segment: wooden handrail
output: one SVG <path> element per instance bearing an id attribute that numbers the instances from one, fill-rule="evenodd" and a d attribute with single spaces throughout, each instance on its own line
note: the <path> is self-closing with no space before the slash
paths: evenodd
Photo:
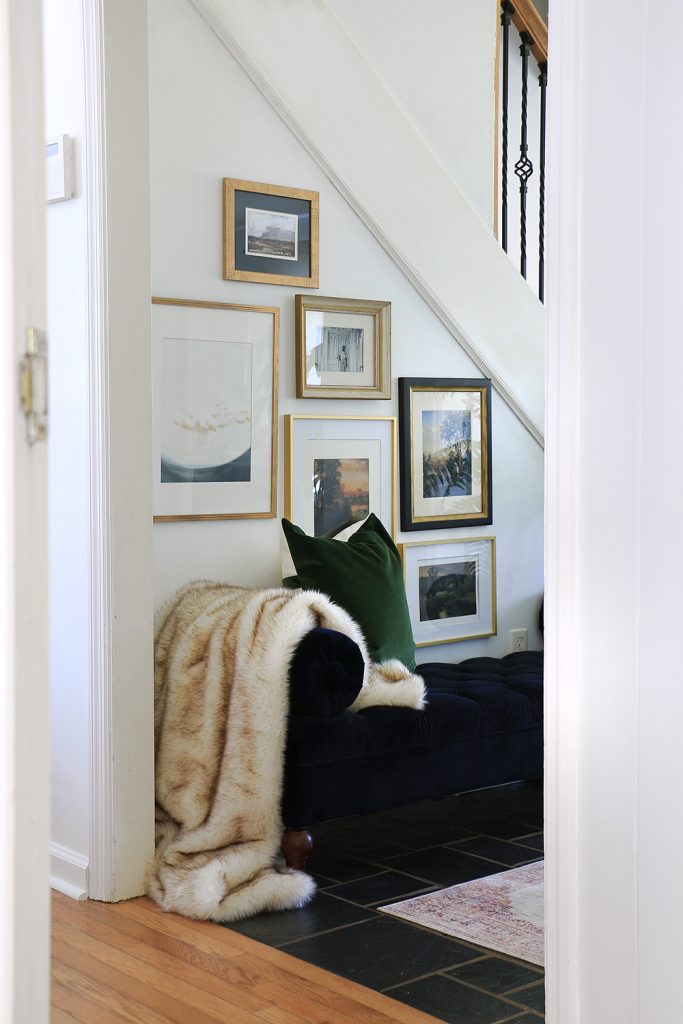
<path id="1" fill-rule="evenodd" d="M 547 26 L 531 0 L 511 0 L 514 10 L 511 20 L 520 33 L 527 32 L 533 39 L 531 50 L 538 64 L 547 63 L 548 57 L 548 30 Z"/>

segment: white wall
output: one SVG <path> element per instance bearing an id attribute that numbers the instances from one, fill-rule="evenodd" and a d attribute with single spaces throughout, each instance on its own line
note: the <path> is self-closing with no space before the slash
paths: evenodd
<path id="1" fill-rule="evenodd" d="M 150 0 L 150 100 L 152 243 L 152 290 L 155 295 L 280 306 L 282 310 L 280 361 L 280 422 L 285 412 L 369 415 L 397 414 L 396 381 L 397 376 L 479 376 L 473 365 L 258 92 L 186 0 Z M 393 399 L 389 402 L 295 400 L 294 374 L 294 289 L 222 280 L 222 209 L 221 180 L 225 175 L 315 189 L 321 193 L 321 294 L 386 299 L 392 301 L 392 351 Z M 497 537 L 499 634 L 496 639 L 425 648 L 421 660 L 506 653 L 507 629 L 528 625 L 532 648 L 540 645 L 535 623 L 542 589 L 542 451 L 503 402 L 493 395 L 493 438 L 494 524 L 485 530 L 433 531 L 400 536 L 404 541 L 438 540 L 487 532 Z M 279 582 L 280 528 L 278 520 L 161 523 L 154 526 L 155 590 L 157 604 L 181 584 L 198 577 L 218 578 L 241 585 L 270 586 Z M 283 509 L 281 449 L 277 509 Z M 487 302 L 486 282 L 482 282 L 481 302 Z"/>
<path id="2" fill-rule="evenodd" d="M 492 225 L 494 168 L 494 69 L 498 0 L 427 0 L 417 4 L 412 0 L 326 0 L 327 5 L 408 116 L 488 228 Z"/>
<path id="3" fill-rule="evenodd" d="M 75 894 L 85 890 L 89 846 L 90 750 L 89 744 L 90 594 L 89 386 L 88 373 L 86 214 L 83 177 L 84 127 L 82 3 L 78 0 L 44 0 L 46 137 L 65 133 L 74 137 L 75 198 L 47 206 L 48 278 L 48 329 L 50 349 L 49 504 L 52 755 L 52 869 L 55 882 Z"/>
<path id="4" fill-rule="evenodd" d="M 678 1016 L 683 888 L 680 883 L 683 813 L 679 792 L 683 692 L 679 665 L 683 542 L 678 522 L 683 503 L 683 463 L 680 456 L 680 393 L 683 368 L 680 323 L 680 240 L 683 229 L 683 141 L 672 128 L 683 116 L 683 76 L 676 49 L 683 30 L 683 8 L 672 0 L 622 4 L 618 46 L 614 46 L 614 6 L 607 0 L 567 0 L 553 9 L 550 46 L 553 57 L 551 176 L 552 218 L 548 401 L 548 562 L 546 783 L 549 1022 L 575 1024 L 616 1021 L 626 1024 L 659 1024 Z"/>

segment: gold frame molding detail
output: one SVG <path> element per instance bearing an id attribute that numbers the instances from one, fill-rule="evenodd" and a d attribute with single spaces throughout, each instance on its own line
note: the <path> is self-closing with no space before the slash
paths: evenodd
<path id="1" fill-rule="evenodd" d="M 223 178 L 223 275 L 226 280 L 315 288 L 319 287 L 319 192 L 231 178 Z M 309 249 L 308 274 L 295 274 L 266 270 L 264 265 L 259 269 L 246 269 L 237 267 L 235 242 L 236 228 L 236 196 L 237 192 L 263 196 L 268 200 L 272 197 L 279 197 L 287 201 L 309 203 L 310 209 Z M 283 264 L 284 260 L 270 257 L 261 259 L 265 265 L 270 258 L 275 263 Z M 300 217 L 296 209 L 287 212 Z M 261 258 L 250 253 L 254 260 Z"/>
<path id="2" fill-rule="evenodd" d="M 295 300 L 296 326 L 296 394 L 298 398 L 360 399 L 391 399 L 391 303 L 387 301 L 296 295 Z M 362 381 L 351 384 L 341 382 L 347 374 L 333 371 L 329 376 L 339 378 L 339 383 L 316 384 L 307 379 L 310 369 L 307 365 L 307 318 L 309 313 L 338 314 L 342 318 L 366 317 L 372 319 L 372 379 L 369 384 Z M 362 377 L 361 373 L 353 373 L 348 376 L 355 378 Z"/>
<path id="3" fill-rule="evenodd" d="M 386 476 L 384 487 L 380 486 L 379 505 L 373 509 L 370 495 L 370 511 L 374 511 L 391 536 L 395 538 L 398 525 L 397 518 L 396 486 L 397 476 L 397 416 L 342 416 L 289 414 L 284 417 L 284 516 L 304 529 L 310 536 L 314 535 L 312 508 L 302 507 L 297 485 L 297 477 L 310 482 L 310 475 L 297 462 L 297 456 L 304 444 L 316 440 L 343 447 L 346 440 L 350 448 L 361 447 L 363 441 L 382 442 L 382 424 L 388 429 L 387 441 L 390 452 L 385 453 L 386 465 L 376 467 L 382 480 L 382 472 Z M 338 437 L 313 437 L 316 422 L 321 424 L 320 433 L 330 435 L 329 425 L 338 424 Z M 375 432 L 373 437 L 367 432 L 374 427 Z M 363 438 L 363 425 L 366 425 L 366 434 Z M 306 436 L 296 437 L 297 429 L 299 433 Z"/>

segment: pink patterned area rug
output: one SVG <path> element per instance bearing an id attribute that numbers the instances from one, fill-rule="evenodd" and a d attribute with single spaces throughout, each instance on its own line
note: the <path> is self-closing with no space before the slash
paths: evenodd
<path id="1" fill-rule="evenodd" d="M 381 907 L 381 911 L 426 927 L 541 966 L 544 964 L 544 902 L 543 898 L 544 862 L 540 861 L 522 867 L 464 883 L 433 893 Z"/>

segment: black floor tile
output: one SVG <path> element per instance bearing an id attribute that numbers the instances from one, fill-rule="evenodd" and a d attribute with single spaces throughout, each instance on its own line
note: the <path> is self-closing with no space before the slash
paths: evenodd
<path id="1" fill-rule="evenodd" d="M 523 1013 L 520 1015 L 509 1019 L 509 1024 L 541 1024 L 545 1019 L 543 1015 L 538 1015 L 530 1013 Z"/>
<path id="2" fill-rule="evenodd" d="M 357 922 L 368 918 L 372 912 L 368 911 L 327 894 L 318 892 L 310 903 L 302 908 L 286 911 L 261 914 L 243 921 L 228 923 L 226 927 L 271 946 L 277 946 L 294 939 Z"/>
<path id="3" fill-rule="evenodd" d="M 372 920 L 339 930 L 297 941 L 283 947 L 283 951 L 373 989 L 381 990 L 427 973 L 455 965 L 477 956 L 476 951 L 455 941 L 387 917 L 377 916 Z"/>
<path id="4" fill-rule="evenodd" d="M 460 852 L 480 857 L 504 866 L 513 867 L 539 858 L 539 853 L 529 848 L 503 840 L 482 836 L 461 841 L 456 844 L 449 844 L 449 847 Z"/>
<path id="5" fill-rule="evenodd" d="M 478 831 L 482 834 L 496 838 L 507 840 L 521 841 L 522 838 L 536 831 L 536 827 L 524 822 L 513 819 L 506 819 L 494 820 L 492 819 L 487 821 L 482 819 Z"/>
<path id="6" fill-rule="evenodd" d="M 455 848 L 438 846 L 386 860 L 386 866 L 391 869 L 424 878 L 426 882 L 442 886 L 450 886 L 494 873 L 491 863 L 480 858 L 458 852 Z"/>
<path id="7" fill-rule="evenodd" d="M 385 993 L 390 996 L 451 1024 L 493 1024 L 507 1020 L 519 1012 L 519 1008 L 494 996 L 473 989 L 442 976 L 436 975 L 398 987 Z"/>
<path id="8" fill-rule="evenodd" d="M 543 833 L 539 833 L 517 838 L 516 840 L 519 844 L 542 852 L 544 848 L 544 838 Z"/>
<path id="9" fill-rule="evenodd" d="M 353 880 L 377 873 L 382 870 L 383 864 L 368 863 L 349 856 L 338 850 L 317 850 L 315 848 L 306 865 L 306 870 L 316 877 L 320 875 L 335 882 L 343 882 Z"/>
<path id="10" fill-rule="evenodd" d="M 390 902 L 431 891 L 435 891 L 436 887 L 408 875 L 393 871 L 385 871 L 375 875 L 330 887 L 327 891 L 336 896 L 364 906 L 385 902 Z"/>
<path id="11" fill-rule="evenodd" d="M 531 987 L 507 993 L 509 998 L 526 1006 L 533 1010 L 543 1013 L 545 1009 L 545 997 L 544 982 L 543 981 Z"/>
<path id="12" fill-rule="evenodd" d="M 494 956 L 490 956 L 483 959 L 461 965 L 447 972 L 450 977 L 485 990 L 495 994 L 503 994 L 514 988 L 536 982 L 542 978 L 542 974 L 526 966 Z"/>

